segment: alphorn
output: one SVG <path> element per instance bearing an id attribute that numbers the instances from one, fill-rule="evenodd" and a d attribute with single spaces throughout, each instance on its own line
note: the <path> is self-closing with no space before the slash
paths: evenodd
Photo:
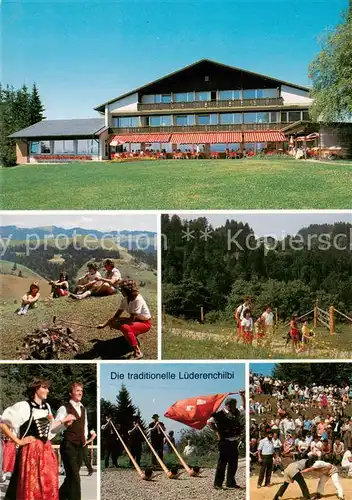
<path id="1" fill-rule="evenodd" d="M 172 448 L 177 457 L 189 476 L 194 477 L 198 475 L 200 471 L 195 471 L 191 468 L 189 467 L 172 442 L 164 430 L 161 426 L 159 426 L 166 439 Z"/>
<path id="2" fill-rule="evenodd" d="M 149 477 L 143 472 L 125 443 L 112 421 L 110 419 L 110 424 L 114 430 L 117 436 L 124 448 L 131 461 L 140 477 L 145 480 L 149 480 L 152 478 L 150 477 Z"/>
<path id="3" fill-rule="evenodd" d="M 179 474 L 174 474 L 173 472 L 169 471 L 165 464 L 164 463 L 161 459 L 143 431 L 141 427 L 140 427 L 138 423 L 137 426 L 142 435 L 147 443 L 152 452 L 159 463 L 162 469 L 168 478 L 173 479 L 177 478 Z"/>

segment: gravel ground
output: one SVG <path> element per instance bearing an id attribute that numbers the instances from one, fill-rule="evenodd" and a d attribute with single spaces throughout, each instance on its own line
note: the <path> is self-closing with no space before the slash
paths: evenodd
<path id="1" fill-rule="evenodd" d="M 218 500 L 228 499 L 245 500 L 246 496 L 245 489 L 241 490 L 213 490 L 213 484 L 215 469 L 206 469 L 202 472 L 200 477 L 192 478 L 183 473 L 178 480 L 168 479 L 163 472 L 155 472 L 154 480 L 149 482 L 141 480 L 134 470 L 126 469 L 108 469 L 101 473 L 101 500 L 109 500 L 118 496 L 118 500 L 149 500 L 159 498 L 166 500 L 186 499 L 189 500 Z M 245 488 L 246 482 L 246 469 L 244 459 L 240 463 L 236 478 L 239 485 Z"/>

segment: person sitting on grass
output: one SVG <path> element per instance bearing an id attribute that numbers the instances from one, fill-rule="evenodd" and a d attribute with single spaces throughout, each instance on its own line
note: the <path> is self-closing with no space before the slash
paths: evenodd
<path id="1" fill-rule="evenodd" d="M 116 294 L 118 291 L 118 286 L 121 280 L 121 274 L 119 270 L 115 267 L 114 263 L 111 259 L 107 259 L 104 261 L 104 265 L 106 272 L 105 278 L 99 277 L 95 280 L 88 283 L 82 288 L 82 291 L 77 294 L 70 294 L 71 297 L 75 299 L 83 299 L 88 297 L 92 295 L 97 296 L 106 296 Z"/>
<path id="2" fill-rule="evenodd" d="M 49 283 L 52 287 L 50 295 L 51 298 L 58 298 L 60 297 L 69 295 L 69 290 L 68 277 L 67 273 L 61 272 L 58 280 L 54 281 L 49 281 Z"/>
<path id="3" fill-rule="evenodd" d="M 39 283 L 37 282 L 33 282 L 30 286 L 29 291 L 25 293 L 23 297 L 22 298 L 22 303 L 21 307 L 18 311 L 17 315 L 23 315 L 27 314 L 27 313 L 30 308 L 33 308 L 37 307 L 37 300 L 38 302 L 40 296 L 39 287 Z"/>
<path id="4" fill-rule="evenodd" d="M 244 343 L 252 345 L 253 339 L 253 320 L 251 316 L 251 312 L 250 309 L 248 309 L 244 311 L 244 317 L 241 322 L 241 325 L 244 338 Z"/>
<path id="5" fill-rule="evenodd" d="M 104 323 L 100 324 L 97 328 L 102 329 L 109 325 L 111 329 L 116 329 L 121 331 L 127 341 L 132 347 L 134 359 L 141 359 L 143 355 L 139 347 L 137 340 L 137 336 L 150 330 L 152 325 L 150 312 L 146 302 L 139 292 L 136 282 L 132 280 L 125 280 L 120 283 L 120 290 L 123 296 L 120 306 L 115 315 Z M 128 313 L 130 317 L 121 317 L 124 312 Z"/>
<path id="6" fill-rule="evenodd" d="M 96 263 L 92 262 L 88 262 L 87 267 L 88 271 L 81 277 L 77 280 L 76 284 L 75 293 L 83 293 L 85 290 L 85 286 L 89 284 L 90 283 L 95 282 L 99 279 L 101 279 L 101 275 L 99 271 L 98 272 L 98 267 Z"/>

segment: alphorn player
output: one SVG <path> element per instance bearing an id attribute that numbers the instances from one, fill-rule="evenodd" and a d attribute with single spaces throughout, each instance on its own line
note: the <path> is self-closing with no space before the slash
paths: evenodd
<path id="1" fill-rule="evenodd" d="M 128 431 L 129 439 L 130 450 L 132 455 L 135 459 L 138 465 L 141 466 L 142 444 L 144 439 L 140 431 L 138 426 L 141 426 L 141 420 L 139 416 L 135 416 L 133 420 L 133 428 Z M 132 462 L 130 461 L 130 462 L 132 466 Z"/>
<path id="2" fill-rule="evenodd" d="M 225 405 L 220 411 L 216 412 L 209 418 L 207 422 L 210 428 L 217 433 L 218 441 L 219 456 L 214 481 L 214 489 L 223 489 L 223 485 L 225 478 L 226 467 L 227 468 L 226 479 L 226 489 L 242 489 L 236 482 L 236 474 L 238 466 L 238 448 L 240 440 L 245 438 L 245 411 L 237 409 L 237 399 L 230 398 L 226 401 Z M 245 408 L 245 391 L 241 391 L 240 394 L 241 395 L 243 408 Z"/>
<path id="3" fill-rule="evenodd" d="M 149 424 L 150 440 L 153 447 L 157 453 L 161 460 L 163 460 L 164 435 L 161 429 L 165 430 L 165 425 L 159 421 L 159 414 L 153 414 L 152 418 L 153 422 Z M 153 453 L 152 460 L 153 465 L 157 465 L 157 460 Z"/>

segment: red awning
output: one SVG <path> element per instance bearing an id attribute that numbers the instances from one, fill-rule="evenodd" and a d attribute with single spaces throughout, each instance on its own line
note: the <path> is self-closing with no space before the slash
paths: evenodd
<path id="1" fill-rule="evenodd" d="M 263 131 L 248 131 L 244 132 L 244 142 L 250 143 L 263 142 L 284 142 L 287 140 L 285 136 L 282 132 L 278 131 L 272 131 L 267 130 Z"/>
<path id="2" fill-rule="evenodd" d="M 168 143 L 170 138 L 170 133 L 166 134 L 135 134 L 117 135 L 112 138 L 109 144 L 113 146 L 126 143 Z"/>
<path id="3" fill-rule="evenodd" d="M 238 143 L 242 142 L 242 132 L 223 132 L 219 133 L 211 132 L 201 132 L 199 133 L 178 133 L 172 134 L 171 138 L 171 142 L 178 145 L 183 144 L 189 145 L 198 144 L 219 144 L 234 143 Z"/>
<path id="4" fill-rule="evenodd" d="M 308 140 L 312 140 L 320 137 L 320 134 L 316 132 L 310 134 L 305 138 Z"/>

